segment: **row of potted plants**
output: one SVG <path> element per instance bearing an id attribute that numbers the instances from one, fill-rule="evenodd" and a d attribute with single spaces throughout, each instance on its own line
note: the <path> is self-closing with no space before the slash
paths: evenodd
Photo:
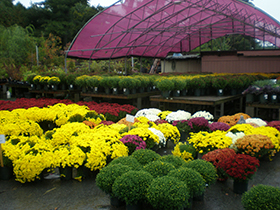
<path id="1" fill-rule="evenodd" d="M 83 92 L 104 92 L 106 88 L 111 90 L 115 89 L 122 90 L 124 94 L 130 94 L 127 92 L 137 89 L 141 89 L 143 92 L 143 87 L 147 91 L 153 89 L 153 87 L 161 91 L 172 91 L 174 96 L 189 94 L 198 94 L 197 92 L 187 91 L 185 90 L 207 90 L 211 89 L 216 90 L 222 90 L 226 92 L 231 92 L 231 94 L 235 94 L 248 88 L 254 81 L 275 78 L 279 76 L 275 74 L 216 74 L 194 75 L 163 75 L 138 75 L 124 76 L 92 75 L 94 76 L 86 75 L 76 75 L 60 73 L 59 76 L 56 72 L 55 76 L 44 76 L 32 74 L 27 77 L 27 81 L 31 84 L 40 85 L 55 85 L 62 84 L 68 87 L 71 85 L 76 85 L 76 87 L 81 88 Z M 210 95 L 209 90 L 207 94 Z M 201 92 L 203 95 L 204 91 Z"/>
<path id="2" fill-rule="evenodd" d="M 258 80 L 254 82 L 246 89 L 242 92 L 242 93 L 246 95 L 246 102 L 249 103 L 257 102 L 264 103 L 279 103 L 280 101 L 280 82 L 279 77 L 273 80 L 271 79 L 262 80 Z"/>

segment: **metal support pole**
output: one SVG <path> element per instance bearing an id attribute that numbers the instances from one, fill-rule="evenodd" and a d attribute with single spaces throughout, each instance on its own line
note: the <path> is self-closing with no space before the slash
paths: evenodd
<path id="1" fill-rule="evenodd" d="M 65 62 L 64 60 L 65 64 L 65 73 L 67 73 L 67 53 L 66 51 L 65 58 Z"/>
<path id="2" fill-rule="evenodd" d="M 129 74 L 127 72 L 127 57 L 125 57 L 125 75 Z"/>

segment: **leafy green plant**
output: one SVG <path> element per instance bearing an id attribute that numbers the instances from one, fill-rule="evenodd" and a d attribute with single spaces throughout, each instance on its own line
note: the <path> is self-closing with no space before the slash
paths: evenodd
<path id="1" fill-rule="evenodd" d="M 65 77 L 66 84 L 69 85 L 74 85 L 74 83 L 77 76 L 78 78 L 78 75 L 73 73 L 67 73 Z"/>
<path id="2" fill-rule="evenodd" d="M 83 76 L 76 77 L 74 83 L 76 85 L 80 87 L 89 87 L 87 85 L 87 83 L 88 85 L 87 80 L 89 77 L 88 75 L 81 75 Z"/>
<path id="3" fill-rule="evenodd" d="M 269 86 L 273 86 L 274 84 L 274 82 L 269 79 L 267 80 L 258 80 L 254 82 L 253 83 L 254 86 L 260 87 Z"/>
<path id="4" fill-rule="evenodd" d="M 111 161 L 108 165 L 109 166 L 110 166 L 118 164 L 126 165 L 130 167 L 134 170 L 138 170 L 142 169 L 142 165 L 137 161 L 137 159 L 131 156 L 126 156 L 122 157 L 119 157 Z"/>
<path id="5" fill-rule="evenodd" d="M 169 172 L 168 175 L 169 176 L 174 177 L 185 183 L 190 190 L 190 193 L 191 197 L 199 196 L 203 194 L 205 191 L 205 181 L 199 172 L 196 171 L 190 168 L 186 168 L 183 167 L 176 169 Z"/>
<path id="6" fill-rule="evenodd" d="M 196 77 L 191 79 L 190 79 L 188 84 L 189 84 L 188 86 L 193 89 L 202 89 L 206 87 L 206 85 L 205 81 L 203 77 Z"/>
<path id="7" fill-rule="evenodd" d="M 253 187 L 248 191 L 243 194 L 241 200 L 243 206 L 245 210 L 263 210 L 261 209 L 269 210 L 273 210 L 280 209 L 279 196 L 280 198 L 280 188 L 266 185 L 265 185 L 260 184 Z"/>
<path id="8" fill-rule="evenodd" d="M 171 79 L 165 78 L 160 78 L 160 79 L 155 82 L 157 83 L 155 83 L 157 88 L 161 91 L 170 91 L 174 89 L 174 83 Z"/>
<path id="9" fill-rule="evenodd" d="M 139 149 L 141 150 L 136 150 L 136 151 L 132 153 L 132 157 L 136 158 L 141 165 L 145 165 L 153 161 L 160 159 L 162 157 L 159 154 L 152 150 L 148 149 Z"/>
<path id="10" fill-rule="evenodd" d="M 61 82 L 60 81 L 59 77 L 58 77 L 52 76 L 54 77 L 50 77 L 48 81 L 48 84 L 51 85 L 57 85 Z"/>
<path id="11" fill-rule="evenodd" d="M 136 204 L 145 200 L 147 191 L 148 188 L 153 179 L 152 175 L 149 173 L 145 171 L 130 171 L 128 172 L 123 174 L 115 180 L 115 181 L 112 187 L 112 191 L 115 196 L 120 199 L 125 201 L 127 205 L 128 204 Z"/>
<path id="12" fill-rule="evenodd" d="M 232 89 L 240 89 L 244 87 L 244 83 L 240 78 L 239 76 L 231 76 L 233 77 L 228 78 L 228 87 Z"/>
<path id="13" fill-rule="evenodd" d="M 223 89 L 227 86 L 228 82 L 226 78 L 221 76 L 214 76 L 212 79 L 212 87 L 218 89 Z"/>
<path id="14" fill-rule="evenodd" d="M 134 78 L 127 76 L 123 77 L 122 76 L 120 80 L 119 81 L 118 85 L 121 89 L 122 88 L 132 89 L 136 87 L 136 82 Z"/>
<path id="15" fill-rule="evenodd" d="M 180 157 L 172 155 L 165 155 L 161 157 L 160 161 L 170 163 L 176 168 L 178 168 L 183 164 L 185 163 L 184 159 L 183 159 Z"/>
<path id="16" fill-rule="evenodd" d="M 174 177 L 166 176 L 162 176 L 164 177 L 159 177 L 154 179 L 150 185 L 147 190 L 147 194 L 146 196 L 149 203 L 156 209 L 166 210 L 170 210 L 181 209 L 189 205 L 188 200 L 190 196 L 190 192 L 189 189 L 185 183 Z"/>
<path id="17" fill-rule="evenodd" d="M 121 79 L 117 76 L 103 76 L 103 77 L 100 81 L 100 86 L 106 88 L 118 88 L 118 84 L 120 80 Z"/>
<path id="18" fill-rule="evenodd" d="M 173 80 L 174 86 L 173 90 L 181 90 L 185 89 L 186 85 L 185 80 L 179 77 L 179 78 L 174 77 L 172 80 Z"/>
<path id="19" fill-rule="evenodd" d="M 174 165 L 170 163 L 158 160 L 149 163 L 144 166 L 143 169 L 144 170 L 150 173 L 154 178 L 163 176 L 167 175 L 170 171 L 175 169 Z"/>
<path id="20" fill-rule="evenodd" d="M 207 161 L 201 159 L 197 159 L 192 161 L 187 162 L 181 166 L 185 167 L 190 168 L 195 170 L 201 174 L 206 183 L 207 184 L 209 185 L 214 184 L 217 178 L 217 173 L 216 169 L 213 164 Z"/>
<path id="21" fill-rule="evenodd" d="M 31 84 L 33 83 L 33 81 L 34 77 L 38 74 L 30 72 L 28 73 L 23 77 L 25 77 L 24 80 Z"/>
<path id="22" fill-rule="evenodd" d="M 114 164 L 116 165 L 108 166 L 107 166 L 101 169 L 99 173 L 97 174 L 96 179 L 96 185 L 102 190 L 106 193 L 113 195 L 112 194 L 112 187 L 114 182 L 118 177 L 127 172 L 131 170 L 131 167 L 130 167 L 126 165 L 118 164 Z"/>

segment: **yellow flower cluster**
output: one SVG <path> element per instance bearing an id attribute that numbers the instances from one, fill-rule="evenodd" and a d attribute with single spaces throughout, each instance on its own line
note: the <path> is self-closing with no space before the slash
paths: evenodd
<path id="1" fill-rule="evenodd" d="M 163 111 L 161 112 L 157 115 L 157 116 L 164 120 L 165 120 L 167 115 L 173 112 L 171 111 Z"/>
<path id="2" fill-rule="evenodd" d="M 189 152 L 184 150 L 182 152 L 180 147 L 183 145 L 185 145 L 188 143 L 184 142 L 186 143 L 179 142 L 174 148 L 174 151 L 173 149 L 172 153 L 174 156 L 178 156 L 182 158 L 187 162 L 192 160 L 194 159 L 192 155 L 193 154 Z"/>
<path id="3" fill-rule="evenodd" d="M 179 142 L 180 138 L 180 133 L 177 127 L 172 125 L 168 123 L 161 123 L 163 124 L 154 125 L 153 127 L 161 131 L 164 135 L 167 140 L 172 140 L 176 145 Z"/>
<path id="4" fill-rule="evenodd" d="M 191 135 L 189 139 L 188 138 L 189 143 L 190 143 L 195 147 L 198 152 L 204 154 L 215 149 L 219 149 L 228 148 L 232 143 L 232 139 L 225 134 L 228 132 L 218 130 L 211 133 L 206 132 L 204 131 L 197 133 L 190 133 Z"/>

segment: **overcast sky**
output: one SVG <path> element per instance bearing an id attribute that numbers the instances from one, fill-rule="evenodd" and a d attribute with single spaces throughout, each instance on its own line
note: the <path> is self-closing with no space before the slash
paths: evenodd
<path id="1" fill-rule="evenodd" d="M 255 6 L 263 10 L 276 19 L 280 22 L 280 0 L 254 0 L 252 1 L 255 5 Z M 96 6 L 99 4 L 102 6 L 109 6 L 118 0 L 89 0 L 90 4 Z M 31 1 L 33 3 L 44 1 L 42 0 L 14 0 L 14 4 L 18 3 L 16 2 L 21 2 L 25 7 L 29 7 L 31 5 Z"/>

